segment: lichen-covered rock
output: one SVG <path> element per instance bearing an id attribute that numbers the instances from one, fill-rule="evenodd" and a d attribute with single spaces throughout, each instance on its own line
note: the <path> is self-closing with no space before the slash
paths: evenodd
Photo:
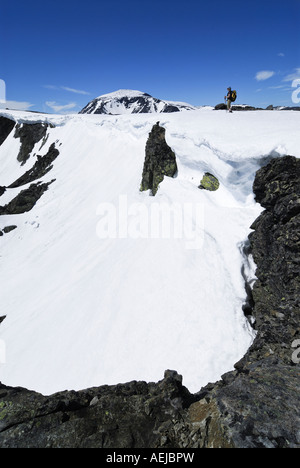
<path id="1" fill-rule="evenodd" d="M 159 121 L 157 124 L 153 126 L 146 144 L 146 152 L 141 185 L 140 190 L 142 191 L 151 190 L 153 196 L 155 195 L 158 189 L 159 184 L 163 181 L 164 176 L 174 177 L 177 172 L 177 166 L 175 154 L 165 141 L 165 129 L 159 125 Z"/>
<path id="2" fill-rule="evenodd" d="M 279 206 L 284 206 L 285 208 L 289 208 L 289 206 L 294 199 L 299 200 L 300 178 L 300 170 L 299 159 L 288 155 L 281 158 L 274 158 L 267 165 L 263 167 L 257 172 L 253 185 L 253 190 L 255 194 L 255 198 L 264 208 L 271 209 L 276 205 L 277 201 L 279 201 Z M 300 203 L 298 202 L 298 212 L 300 212 Z M 284 199 L 287 195 L 290 199 Z"/>
<path id="3" fill-rule="evenodd" d="M 219 187 L 220 184 L 219 183 L 218 179 L 212 174 L 208 172 L 206 172 L 203 177 L 200 183 L 199 188 L 211 191 L 216 191 Z"/>
<path id="4" fill-rule="evenodd" d="M 299 381 L 300 373 L 298 368 L 283 364 L 276 356 L 269 356 L 253 363 L 248 362 L 242 371 L 235 371 L 224 375 L 222 381 L 216 384 L 212 390 L 208 391 L 205 397 L 191 406 L 190 411 L 190 419 L 193 424 L 206 428 L 206 447 L 265 448 L 295 448 L 300 447 L 299 429 Z"/>

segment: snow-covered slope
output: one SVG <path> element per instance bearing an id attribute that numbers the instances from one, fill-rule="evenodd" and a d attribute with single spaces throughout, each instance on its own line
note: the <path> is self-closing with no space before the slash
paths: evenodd
<path id="1" fill-rule="evenodd" d="M 196 108 L 186 103 L 166 101 L 155 98 L 148 94 L 140 91 L 122 89 L 115 92 L 100 96 L 88 103 L 80 112 L 83 114 L 110 114 L 114 115 L 119 114 L 146 113 L 165 113 L 176 112 L 186 110 L 195 110 Z"/>
<path id="2" fill-rule="evenodd" d="M 78 389 L 133 380 L 158 381 L 166 368 L 175 369 L 184 376 L 184 385 L 194 392 L 233 368 L 252 342 L 253 333 L 241 310 L 246 296 L 241 269 L 244 264 L 249 278 L 254 278 L 253 265 L 246 262 L 241 248 L 249 233 L 251 224 L 261 211 L 252 194 L 252 180 L 263 156 L 289 154 L 300 157 L 300 113 L 270 111 L 232 114 L 204 109 L 195 111 L 160 115 L 160 123 L 166 130 L 166 140 L 176 154 L 178 169 L 177 178 L 164 178 L 155 197 L 139 191 L 148 135 L 159 116 L 152 114 L 112 116 L 104 115 L 49 116 L 13 111 L 0 113 L 21 122 L 52 122 L 43 143 L 37 143 L 24 167 L 16 159 L 21 144 L 12 131 L 0 147 L 0 186 L 7 186 L 31 168 L 39 155 L 45 155 L 54 142 L 60 153 L 49 172 L 40 179 L 43 183 L 55 179 L 31 211 L 17 215 L 0 216 L 0 230 L 9 225 L 17 225 L 16 229 L 0 237 L 0 294 L 1 314 L 7 316 L 0 326 L 0 380 L 7 385 L 22 386 L 47 394 L 66 389 Z M 206 170 L 219 178 L 220 187 L 215 193 L 199 189 L 200 180 Z M 9 189 L 0 197 L 0 205 L 6 204 L 24 187 Z M 155 215 L 157 208 L 164 215 L 160 218 Z M 163 223 L 173 215 L 169 227 Z"/>

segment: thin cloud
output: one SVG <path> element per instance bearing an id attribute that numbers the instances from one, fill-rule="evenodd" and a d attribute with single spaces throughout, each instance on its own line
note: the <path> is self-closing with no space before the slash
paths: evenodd
<path id="1" fill-rule="evenodd" d="M 65 86 L 47 85 L 43 85 L 44 88 L 52 90 L 62 90 L 77 94 L 86 95 L 90 95 L 90 93 L 84 90 L 81 90 Z"/>
<path id="2" fill-rule="evenodd" d="M 46 104 L 49 107 L 55 112 L 59 113 L 67 111 L 77 106 L 77 104 L 73 102 L 69 103 L 65 105 L 61 105 L 59 104 L 54 101 L 47 101 Z"/>
<path id="3" fill-rule="evenodd" d="M 269 89 L 277 89 L 284 88 L 285 85 L 280 85 L 276 86 L 269 86 Z"/>
<path id="4" fill-rule="evenodd" d="M 270 71 L 264 70 L 256 73 L 255 79 L 258 81 L 263 81 L 268 79 L 272 77 L 275 73 L 274 71 Z"/>
<path id="5" fill-rule="evenodd" d="M 284 57 L 285 55 L 285 54 L 281 52 L 277 54 L 279 57 Z"/>
<path id="6" fill-rule="evenodd" d="M 283 82 L 294 81 L 292 80 L 299 79 L 300 77 L 300 68 L 295 68 L 295 72 L 286 76 L 283 80 Z"/>
<path id="7" fill-rule="evenodd" d="M 61 86 L 61 90 L 62 88 L 63 90 L 77 94 L 88 95 L 90 95 L 90 93 L 86 91 L 82 90 L 79 90 L 72 88 Z"/>

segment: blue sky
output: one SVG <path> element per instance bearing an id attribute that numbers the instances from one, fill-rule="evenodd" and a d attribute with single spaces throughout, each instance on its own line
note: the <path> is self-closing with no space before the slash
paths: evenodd
<path id="1" fill-rule="evenodd" d="M 230 86 L 238 91 L 238 102 L 264 107 L 268 105 L 292 105 L 292 80 L 300 78 L 300 0 L 214 0 L 206 1 L 187 0 L 183 1 L 171 0 L 51 0 L 44 2 L 37 0 L 16 0 L 9 2 L 0 0 L 0 13 L 1 21 L 0 78 L 6 83 L 6 99 L 9 106 L 53 113 L 77 112 L 93 98 L 122 88 L 140 90 L 162 99 L 187 102 L 196 105 L 214 105 L 223 101 L 226 88 Z"/>

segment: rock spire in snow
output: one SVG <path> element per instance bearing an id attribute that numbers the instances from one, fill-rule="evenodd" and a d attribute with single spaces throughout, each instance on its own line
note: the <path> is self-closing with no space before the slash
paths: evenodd
<path id="1" fill-rule="evenodd" d="M 159 121 L 153 126 L 146 144 L 146 153 L 144 165 L 140 190 L 143 191 L 151 189 L 153 195 L 155 195 L 158 189 L 159 184 L 164 180 L 164 176 L 174 177 L 177 171 L 177 166 L 175 154 L 165 141 L 165 129 L 159 125 Z"/>

